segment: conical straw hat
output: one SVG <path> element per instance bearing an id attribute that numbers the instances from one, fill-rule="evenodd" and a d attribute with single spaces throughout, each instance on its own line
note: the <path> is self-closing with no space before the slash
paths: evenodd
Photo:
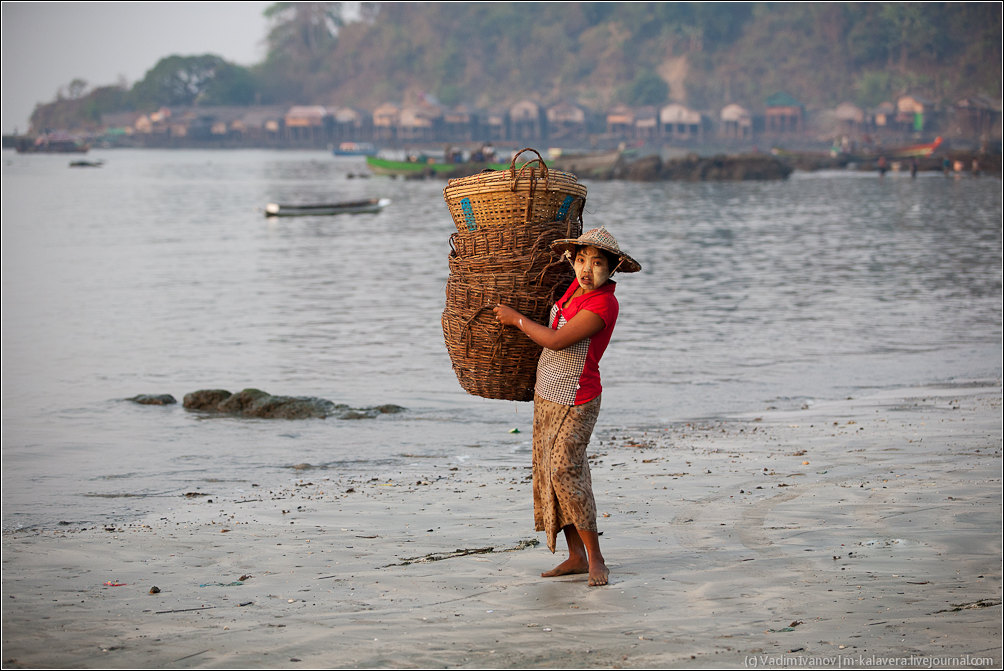
<path id="1" fill-rule="evenodd" d="M 637 272 L 641 270 L 641 265 L 626 253 L 621 250 L 614 236 L 601 226 L 590 230 L 582 234 L 578 239 L 560 239 L 551 243 L 551 249 L 565 256 L 570 259 L 572 252 L 576 247 L 585 246 L 592 246 L 609 252 L 619 257 L 620 260 L 615 270 L 626 273 Z"/>

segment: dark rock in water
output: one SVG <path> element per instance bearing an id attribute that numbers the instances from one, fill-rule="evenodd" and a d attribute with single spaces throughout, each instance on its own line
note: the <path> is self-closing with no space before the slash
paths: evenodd
<path id="1" fill-rule="evenodd" d="M 849 156 L 822 154 L 818 153 L 814 154 L 808 154 L 787 153 L 789 154 L 779 154 L 778 159 L 797 170 L 810 171 L 844 169 L 852 162 Z"/>
<path id="2" fill-rule="evenodd" d="M 620 178 L 632 181 L 656 181 L 662 179 L 661 175 L 662 161 L 658 155 L 650 155 L 637 160 L 620 168 Z"/>
<path id="3" fill-rule="evenodd" d="M 334 413 L 337 406 L 332 402 L 324 399 L 307 397 L 272 396 L 256 389 L 240 391 L 222 404 L 220 409 L 225 412 L 237 412 L 246 416 L 261 418 L 285 419 L 325 418 Z"/>
<path id="4" fill-rule="evenodd" d="M 274 396 L 259 389 L 249 388 L 235 394 L 225 390 L 201 390 L 185 395 L 183 406 L 187 409 L 266 419 L 299 419 L 335 417 L 339 419 L 360 419 L 373 418 L 383 414 L 391 414 L 403 412 L 405 408 L 391 404 L 359 409 L 320 398 L 306 397 Z"/>
<path id="5" fill-rule="evenodd" d="M 183 399 L 183 407 L 192 410 L 218 410 L 218 406 L 232 395 L 230 391 L 219 389 L 213 390 L 202 390 L 186 394 Z"/>
<path id="6" fill-rule="evenodd" d="M 792 166 L 771 155 L 761 154 L 738 155 L 734 156 L 720 155 L 709 157 L 702 157 L 696 154 L 690 154 L 685 157 L 663 161 L 658 155 L 645 156 L 630 163 L 619 164 L 610 173 L 608 178 L 632 181 L 730 181 L 753 180 L 784 180 L 794 171 Z"/>
<path id="7" fill-rule="evenodd" d="M 342 405 L 337 406 L 339 419 L 367 419 L 376 417 L 385 414 L 395 414 L 406 411 L 403 407 L 391 404 L 387 404 L 369 408 L 352 408 Z"/>
<path id="8" fill-rule="evenodd" d="M 271 397 L 268 393 L 258 389 L 250 388 L 229 396 L 218 404 L 217 410 L 221 412 L 232 413 L 247 414 L 251 411 L 258 405 L 267 401 Z"/>
<path id="9" fill-rule="evenodd" d="M 151 395 L 149 394 L 141 394 L 125 400 L 127 400 L 144 405 L 167 405 L 176 404 L 177 400 L 172 395 L 168 394 Z"/>
<path id="10" fill-rule="evenodd" d="M 260 389 L 250 388 L 233 394 L 225 390 L 201 390 L 185 396 L 185 407 L 189 409 L 209 411 L 257 418 L 288 419 L 324 418 L 332 414 L 336 408 L 335 404 L 324 399 L 305 397 L 274 396 Z"/>
<path id="11" fill-rule="evenodd" d="M 690 155 L 684 158 L 665 162 L 662 167 L 661 174 L 663 179 L 686 181 L 733 181 L 756 180 L 784 180 L 793 172 L 793 168 L 775 157 L 767 155 L 755 154 L 754 155 L 701 157 Z"/>

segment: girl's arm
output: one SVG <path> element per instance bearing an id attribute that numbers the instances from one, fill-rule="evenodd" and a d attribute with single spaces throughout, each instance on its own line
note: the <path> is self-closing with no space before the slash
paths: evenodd
<path id="1" fill-rule="evenodd" d="M 544 325 L 537 323 L 508 306 L 498 305 L 494 309 L 497 318 L 504 325 L 513 326 L 519 329 L 538 345 L 553 350 L 558 351 L 594 335 L 604 328 L 605 322 L 600 316 L 587 310 L 579 310 L 574 317 L 558 330 L 554 330 Z"/>

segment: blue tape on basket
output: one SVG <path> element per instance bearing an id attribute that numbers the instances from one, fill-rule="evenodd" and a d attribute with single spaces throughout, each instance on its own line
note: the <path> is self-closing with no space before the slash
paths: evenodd
<path id="1" fill-rule="evenodd" d="M 470 200 L 469 198 L 462 198 L 461 204 L 466 224 L 469 231 L 473 231 L 477 230 L 477 225 Z"/>
<path id="2" fill-rule="evenodd" d="M 572 203 L 574 200 L 573 196 L 569 195 L 565 197 L 565 198 L 558 211 L 556 218 L 557 221 L 563 221 L 566 217 L 570 208 Z"/>

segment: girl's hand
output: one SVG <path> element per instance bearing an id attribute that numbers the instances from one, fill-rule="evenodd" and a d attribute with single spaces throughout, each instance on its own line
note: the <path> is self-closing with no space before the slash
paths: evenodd
<path id="1" fill-rule="evenodd" d="M 497 319 L 502 325 L 519 327 L 523 317 L 519 312 L 507 306 L 499 304 L 493 310 Z"/>
<path id="2" fill-rule="evenodd" d="M 588 310 L 582 309 L 570 320 L 558 330 L 553 330 L 547 326 L 536 322 L 507 306 L 499 304 L 493 310 L 498 322 L 505 326 L 514 326 L 525 334 L 538 345 L 557 351 L 563 349 L 595 334 L 604 328 L 605 323 L 599 315 Z"/>

